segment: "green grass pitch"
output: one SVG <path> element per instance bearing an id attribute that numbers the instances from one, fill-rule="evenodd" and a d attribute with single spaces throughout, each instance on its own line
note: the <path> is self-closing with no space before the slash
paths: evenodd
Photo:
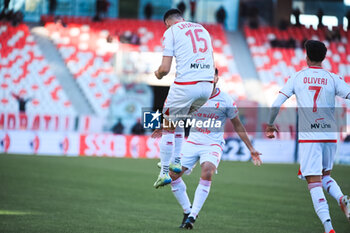
<path id="1" fill-rule="evenodd" d="M 110 232 L 180 232 L 185 230 L 177 229 L 182 219 L 182 212 L 168 186 L 156 191 L 152 186 L 158 173 L 157 160 L 80 157 L 69 158 L 64 157 L 6 155 L 0 154 L 0 232 L 74 232 L 93 233 Z M 323 233 L 323 228 L 313 209 L 311 199 L 305 182 L 298 179 L 296 175 L 298 165 L 265 164 L 261 167 L 254 167 L 251 163 L 233 162 L 221 162 L 219 172 L 214 178 L 209 196 L 195 224 L 194 232 L 287 233 Z M 326 196 L 330 207 L 334 227 L 338 233 L 350 232 L 350 226 L 334 199 L 327 194 Z M 341 186 L 344 192 L 350 194 L 350 166 L 335 166 L 333 176 Z M 200 169 L 197 167 L 191 176 L 184 177 L 190 199 L 193 199 L 194 191 L 198 183 Z"/>

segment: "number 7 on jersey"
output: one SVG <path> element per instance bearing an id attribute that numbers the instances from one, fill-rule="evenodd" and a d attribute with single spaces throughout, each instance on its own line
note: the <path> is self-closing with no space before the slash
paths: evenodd
<path id="1" fill-rule="evenodd" d="M 313 100 L 314 104 L 313 105 L 313 112 L 317 112 L 317 104 L 316 102 L 320 92 L 322 88 L 323 87 L 317 86 L 309 86 L 308 90 L 309 89 L 311 91 L 315 91 L 315 92 Z"/>

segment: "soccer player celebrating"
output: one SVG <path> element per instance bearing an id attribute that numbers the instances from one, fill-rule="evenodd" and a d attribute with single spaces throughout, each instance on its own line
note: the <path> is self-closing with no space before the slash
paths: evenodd
<path id="1" fill-rule="evenodd" d="M 184 211 L 184 216 L 182 224 L 180 228 L 192 229 L 196 218 L 204 203 L 209 194 L 212 177 L 218 166 L 222 155 L 222 147 L 224 143 L 223 130 L 218 130 L 212 127 L 208 128 L 202 127 L 191 127 L 190 134 L 181 151 L 181 156 L 182 170 L 179 174 L 172 172 L 170 174 L 173 180 L 171 183 L 172 192 Z M 238 115 L 238 111 L 235 103 L 230 96 L 219 89 L 215 87 L 218 80 L 217 69 L 211 96 L 208 101 L 204 106 L 194 113 L 194 118 L 198 120 L 204 120 L 211 118 L 220 122 L 222 126 L 226 123 L 226 119 L 230 119 L 236 132 L 246 145 L 250 151 L 254 164 L 261 166 L 260 153 L 254 149 L 245 129 L 240 120 Z M 186 190 L 186 186 L 181 177 L 184 172 L 187 174 L 191 172 L 198 160 L 201 166 L 201 175 L 199 183 L 195 192 L 192 208 Z"/>
<path id="2" fill-rule="evenodd" d="M 321 41 L 310 40 L 305 43 L 305 47 L 307 55 L 306 59 L 309 68 L 302 70 L 291 76 L 273 104 L 268 125 L 266 128 L 266 135 L 270 138 L 274 138 L 274 134 L 277 130 L 273 123 L 278 114 L 281 105 L 290 97 L 295 94 L 297 99 L 299 119 L 299 129 L 300 171 L 302 176 L 306 178 L 310 192 L 315 211 L 322 222 L 326 233 L 333 233 L 335 232 L 332 226 L 329 209 L 322 187 L 333 197 L 334 197 L 349 220 L 350 202 L 349 198 L 343 194 L 336 181 L 330 176 L 333 164 L 336 148 L 337 137 L 336 132 L 336 123 L 334 115 L 335 101 L 335 96 L 339 96 L 346 99 L 350 99 L 350 88 L 341 77 L 327 71 L 322 68 L 322 62 L 326 55 L 327 50 L 325 46 Z M 322 129 L 317 129 L 320 124 Z"/>
<path id="3" fill-rule="evenodd" d="M 162 62 L 155 75 L 159 80 L 169 73 L 173 57 L 176 57 L 176 76 L 175 81 L 171 86 L 163 110 L 164 123 L 161 130 L 156 130 L 152 136 L 155 137 L 162 135 L 160 142 L 161 171 L 154 185 L 155 188 L 169 184 L 171 181 L 169 174 L 169 165 L 174 150 L 175 152 L 175 164 L 172 166 L 174 171 L 181 172 L 181 168 L 180 159 L 178 154 L 183 138 L 183 129 L 176 131 L 176 139 L 174 135 L 175 129 L 174 122 L 181 120 L 186 115 L 201 107 L 209 98 L 213 87 L 214 71 L 213 50 L 210 35 L 202 25 L 184 21 L 179 10 L 175 9 L 171 9 L 164 14 L 164 22 L 167 28 L 163 37 L 163 57 Z M 175 141 L 175 150 L 173 147 Z"/>

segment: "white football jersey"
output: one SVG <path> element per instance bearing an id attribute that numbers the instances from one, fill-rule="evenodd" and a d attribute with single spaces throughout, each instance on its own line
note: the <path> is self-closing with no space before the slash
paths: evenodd
<path id="1" fill-rule="evenodd" d="M 337 129 L 336 120 L 334 115 L 335 109 L 335 96 L 346 98 L 350 98 L 350 88 L 341 77 L 325 70 L 320 67 L 310 67 L 292 75 L 280 92 L 289 98 L 291 96 L 295 93 L 296 96 L 298 107 L 299 140 L 312 140 L 316 142 L 324 140 L 336 140 L 337 136 Z"/>
<path id="2" fill-rule="evenodd" d="M 163 56 L 174 56 L 176 60 L 176 76 L 175 81 L 178 82 L 207 81 L 213 81 L 214 73 L 215 71 L 213 57 L 213 49 L 210 35 L 206 29 L 202 25 L 195 23 L 182 21 L 173 25 L 165 31 L 163 38 Z"/>
<path id="3" fill-rule="evenodd" d="M 221 92 L 219 88 L 217 88 L 217 93 L 209 98 L 209 99 L 200 109 L 193 113 L 195 119 L 204 121 L 210 118 L 216 121 L 220 121 L 221 128 L 209 127 L 191 127 L 190 134 L 187 141 L 196 144 L 207 145 L 211 145 L 216 144 L 221 146 L 225 143 L 224 138 L 224 128 L 226 119 L 231 119 L 235 118 L 238 114 L 238 110 L 236 104 L 233 100 L 228 94 Z"/>

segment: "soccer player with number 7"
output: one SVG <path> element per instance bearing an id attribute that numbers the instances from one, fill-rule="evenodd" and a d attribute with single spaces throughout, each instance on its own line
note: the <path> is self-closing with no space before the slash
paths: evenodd
<path id="1" fill-rule="evenodd" d="M 161 136 L 160 145 L 161 171 L 154 185 L 157 188 L 171 183 L 171 179 L 169 175 L 169 167 L 173 172 L 180 173 L 181 171 L 180 154 L 182 141 L 184 136 L 183 128 L 175 127 L 175 123 L 184 119 L 184 116 L 190 114 L 198 109 L 207 102 L 213 89 L 214 71 L 215 71 L 211 38 L 207 30 L 200 24 L 184 21 L 180 11 L 176 9 L 169 9 L 164 16 L 164 22 L 167 28 L 163 37 L 163 56 L 161 66 L 155 71 L 155 75 L 159 80 L 169 73 L 173 56 L 176 60 L 176 75 L 174 83 L 170 87 L 168 95 L 163 108 L 163 115 L 164 119 L 162 128 L 154 131 L 151 137 L 157 137 Z M 170 162 L 174 153 L 174 162 Z"/>
<path id="2" fill-rule="evenodd" d="M 328 204 L 322 189 L 322 186 L 337 201 L 340 207 L 345 214 L 347 219 L 350 220 L 350 201 L 348 196 L 344 195 L 336 181 L 330 176 L 336 151 L 337 133 L 337 127 L 334 114 L 335 106 L 335 95 L 346 99 L 350 99 L 350 86 L 345 83 L 343 79 L 339 76 L 329 72 L 322 68 L 322 62 L 326 55 L 327 49 L 323 42 L 313 40 L 309 40 L 305 44 L 307 56 L 306 60 L 309 67 L 291 76 L 273 104 L 268 125 L 265 131 L 267 137 L 274 138 L 274 132 L 278 131 L 273 123 L 278 114 L 281 105 L 290 97 L 294 94 L 297 98 L 299 121 L 299 150 L 300 168 L 299 175 L 306 178 L 310 192 L 315 211 L 323 224 L 326 233 L 335 233 L 331 221 Z"/>

